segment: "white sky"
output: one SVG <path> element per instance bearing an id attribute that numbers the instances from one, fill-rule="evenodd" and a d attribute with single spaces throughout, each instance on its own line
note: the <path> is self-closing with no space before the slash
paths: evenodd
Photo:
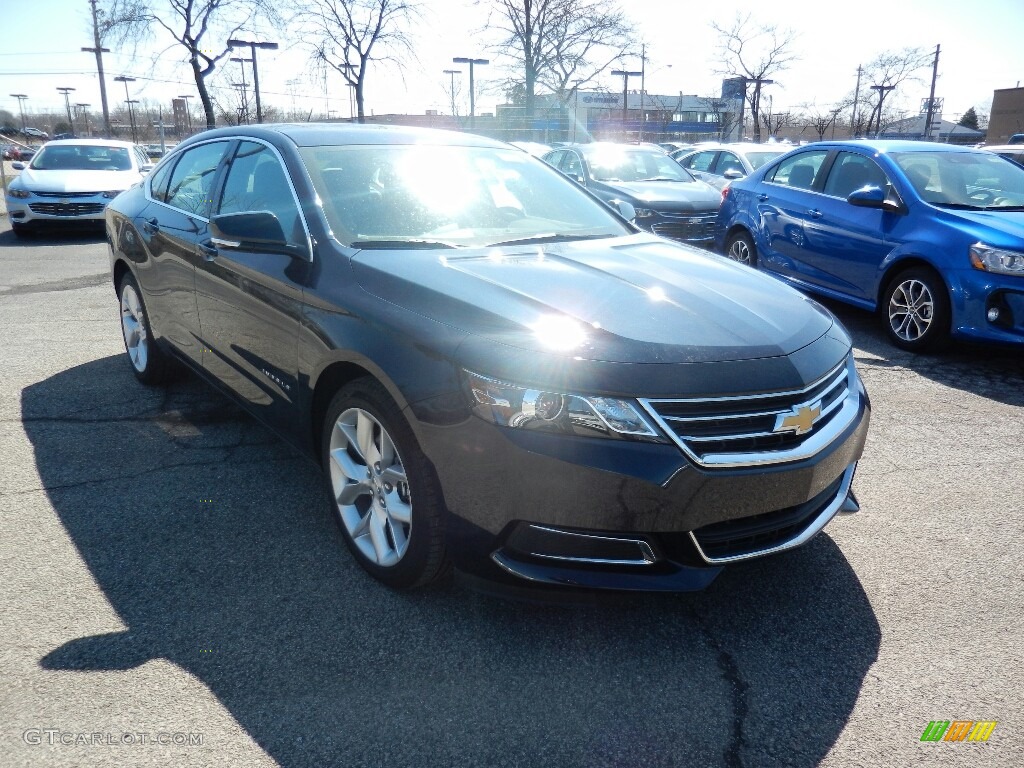
<path id="1" fill-rule="evenodd" d="M 648 93 L 708 95 L 719 91 L 721 76 L 716 74 L 718 36 L 709 28 L 712 20 L 728 26 L 737 11 L 752 13 L 755 19 L 796 30 L 799 59 L 764 92 L 772 95 L 776 112 L 811 102 L 828 107 L 854 88 L 857 66 L 885 50 L 942 45 L 936 96 L 945 98 L 944 117 L 955 118 L 971 106 L 987 110 L 994 89 L 1014 87 L 1024 78 L 1024 0 L 898 0 L 840 3 L 817 0 L 699 0 L 628 0 L 622 4 L 648 45 L 647 86 Z M 5 33 L 0 44 L 0 107 L 18 115 L 18 101 L 7 94 L 28 93 L 27 111 L 63 112 L 63 98 L 55 89 L 60 86 L 75 87 L 71 102 L 91 103 L 91 111 L 98 115 L 100 101 L 94 58 L 79 49 L 92 44 L 87 0 L 0 0 L 0 23 Z M 486 93 L 487 82 L 500 80 L 499 57 L 487 47 L 486 0 L 422 0 L 423 16 L 412 31 L 418 60 L 403 67 L 378 63 L 367 70 L 366 103 L 367 113 L 450 111 L 444 69 L 465 68 L 451 63 L 453 55 L 492 59 L 492 66 L 476 68 L 478 85 L 477 112 L 491 111 L 502 98 L 496 93 Z M 349 98 L 338 74 L 329 77 L 326 99 L 323 82 L 311 77 L 302 42 L 275 30 L 264 32 L 262 39 L 279 41 L 283 50 L 258 52 L 263 103 L 312 111 L 314 120 L 330 109 L 335 118 L 348 116 Z M 119 73 L 139 78 L 130 85 L 132 98 L 166 103 L 178 94 L 196 93 L 190 70 L 180 57 L 180 46 L 164 50 L 166 38 L 156 37 L 152 45 L 133 58 L 118 50 L 105 56 L 110 104 L 124 101 L 123 85 L 110 80 Z M 890 98 L 894 105 L 913 111 L 928 93 L 931 70 L 921 71 L 922 82 L 908 84 Z M 230 64 L 227 74 L 212 83 L 238 82 L 238 64 Z M 621 79 L 607 76 L 601 85 L 612 91 L 621 90 Z M 625 65 L 639 70 L 639 60 Z"/>

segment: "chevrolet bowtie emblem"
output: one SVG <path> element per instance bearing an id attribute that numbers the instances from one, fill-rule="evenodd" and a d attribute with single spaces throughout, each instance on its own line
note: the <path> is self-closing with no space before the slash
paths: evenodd
<path id="1" fill-rule="evenodd" d="M 791 411 L 779 414 L 773 431 L 777 433 L 790 431 L 798 435 L 802 435 L 810 431 L 821 414 L 821 402 L 810 405 L 803 405 L 793 408 Z"/>

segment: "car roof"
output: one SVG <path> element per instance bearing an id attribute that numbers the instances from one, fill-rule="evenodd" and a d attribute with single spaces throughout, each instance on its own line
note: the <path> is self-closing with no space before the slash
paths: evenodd
<path id="1" fill-rule="evenodd" d="M 298 147 L 344 145 L 400 145 L 420 143 L 459 146 L 470 146 L 508 148 L 506 143 L 469 133 L 436 129 L 393 125 L 334 123 L 281 123 L 230 127 L 209 130 L 195 135 L 188 140 L 189 144 L 216 138 L 253 137 L 268 140 L 284 136 Z"/>
<path id="2" fill-rule="evenodd" d="M 862 148 L 872 150 L 881 154 L 896 152 L 945 152 L 949 153 L 966 152 L 976 153 L 983 151 L 969 146 L 932 142 L 900 140 L 852 139 L 850 140 L 816 142 L 800 147 L 800 149 L 826 149 Z"/>
<path id="3" fill-rule="evenodd" d="M 61 139 L 48 141 L 44 146 L 66 146 L 70 145 L 79 146 L 98 146 L 119 147 L 128 148 L 136 145 L 131 142 L 118 140 L 98 139 Z"/>

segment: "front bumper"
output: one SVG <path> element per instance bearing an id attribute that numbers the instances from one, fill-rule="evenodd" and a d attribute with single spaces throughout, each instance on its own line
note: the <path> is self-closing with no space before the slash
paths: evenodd
<path id="1" fill-rule="evenodd" d="M 966 269 L 957 271 L 952 277 L 951 288 L 953 307 L 953 335 L 964 340 L 1018 344 L 1024 343 L 1024 276 L 1004 275 L 973 269 Z M 989 309 L 999 310 L 995 320 L 988 320 Z"/>
<path id="2" fill-rule="evenodd" d="M 859 382 L 860 400 L 857 415 L 829 445 L 811 457 L 787 463 L 717 469 L 697 466 L 675 445 L 571 437 L 498 427 L 475 417 L 453 428 L 425 427 L 421 433 L 422 446 L 435 465 L 452 518 L 451 550 L 459 568 L 490 578 L 598 588 L 683 591 L 705 588 L 725 564 L 781 551 L 806 543 L 844 507 L 856 509 L 849 491 L 857 461 L 862 454 L 871 408 Z"/>
<path id="3" fill-rule="evenodd" d="M 9 217 L 13 223 L 26 226 L 51 223 L 56 224 L 77 222 L 99 224 L 103 223 L 105 207 L 112 201 L 100 193 L 70 193 L 65 195 L 56 193 L 33 193 L 29 198 L 16 198 L 8 194 L 5 199 Z"/>

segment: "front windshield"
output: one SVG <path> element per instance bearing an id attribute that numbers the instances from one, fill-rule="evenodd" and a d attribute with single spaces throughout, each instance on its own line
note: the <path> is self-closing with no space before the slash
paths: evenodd
<path id="1" fill-rule="evenodd" d="M 587 150 L 586 155 L 591 175 L 595 180 L 603 182 L 637 182 L 657 180 L 664 181 L 691 182 L 694 178 L 674 160 L 662 152 L 619 146 L 609 146 Z"/>
<path id="2" fill-rule="evenodd" d="M 902 170 L 920 197 L 927 202 L 943 207 L 985 210 L 1000 209 L 1019 209 L 1024 206 L 1024 168 L 996 154 L 987 152 L 924 152 L 893 152 L 892 158 Z"/>
<path id="3" fill-rule="evenodd" d="M 769 161 L 785 153 L 782 151 L 761 151 L 757 152 L 746 152 L 744 154 L 752 169 L 757 170 Z"/>
<path id="4" fill-rule="evenodd" d="M 125 171 L 133 169 L 128 148 L 97 145 L 82 145 L 52 144 L 45 146 L 34 156 L 30 167 L 35 170 L 82 170 Z"/>
<path id="5" fill-rule="evenodd" d="M 607 207 L 593 199 L 541 161 L 517 149 L 432 145 L 350 145 L 305 147 L 299 149 L 336 239 L 354 247 L 478 247 L 524 241 L 553 241 L 625 235 L 632 231 Z"/>

